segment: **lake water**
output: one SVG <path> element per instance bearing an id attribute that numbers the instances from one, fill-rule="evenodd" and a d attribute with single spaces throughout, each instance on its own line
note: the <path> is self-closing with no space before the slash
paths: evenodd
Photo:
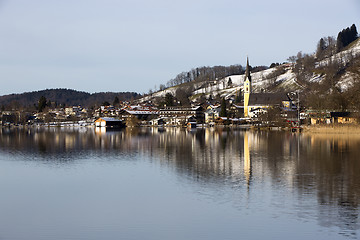
<path id="1" fill-rule="evenodd" d="M 343 135 L 297 134 L 286 132 L 257 132 L 240 130 L 210 129 L 191 131 L 176 128 L 158 129 L 144 128 L 114 132 L 96 131 L 92 128 L 52 128 L 14 129 L 0 128 L 0 238 L 5 240 L 100 239 L 230 239 L 360 239 L 359 205 L 360 201 L 360 137 L 356 135 Z"/>

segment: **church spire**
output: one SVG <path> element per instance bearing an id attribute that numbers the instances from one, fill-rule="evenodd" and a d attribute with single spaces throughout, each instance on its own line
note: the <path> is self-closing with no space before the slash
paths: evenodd
<path id="1" fill-rule="evenodd" d="M 249 112 L 248 110 L 250 95 L 252 91 L 251 88 L 252 88 L 251 83 L 251 78 L 250 71 L 249 60 L 247 56 L 247 62 L 245 74 L 244 81 L 244 85 L 243 89 L 244 93 L 244 117 L 249 117 Z"/>
<path id="2" fill-rule="evenodd" d="M 248 78 L 251 83 L 251 78 L 250 71 L 249 60 L 247 56 L 247 61 L 245 75 L 245 79 Z"/>

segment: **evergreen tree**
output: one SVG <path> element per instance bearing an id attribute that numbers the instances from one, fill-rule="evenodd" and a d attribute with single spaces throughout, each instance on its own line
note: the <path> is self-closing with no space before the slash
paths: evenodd
<path id="1" fill-rule="evenodd" d="M 324 54 L 324 52 L 326 49 L 327 48 L 326 43 L 324 39 L 325 38 L 321 38 L 318 44 L 316 53 L 316 57 L 319 59 L 323 58 Z"/>
<path id="2" fill-rule="evenodd" d="M 272 68 L 276 67 L 280 65 L 280 63 L 273 63 L 268 67 Z"/>
<path id="3" fill-rule="evenodd" d="M 107 101 L 105 101 L 100 105 L 105 106 L 110 106 L 110 103 Z"/>
<path id="4" fill-rule="evenodd" d="M 232 87 L 232 81 L 230 77 L 229 76 L 228 84 L 227 82 L 228 87 Z"/>
<path id="5" fill-rule="evenodd" d="M 219 112 L 220 117 L 227 117 L 226 101 L 225 98 L 222 98 L 220 110 L 220 114 Z"/>
<path id="6" fill-rule="evenodd" d="M 47 104 L 47 99 L 43 96 L 41 96 L 38 102 L 38 111 L 41 112 L 43 111 Z"/>
<path id="7" fill-rule="evenodd" d="M 237 94 L 235 99 L 235 103 L 237 103 L 237 104 L 242 102 L 243 98 L 242 92 L 243 91 L 239 90 L 238 94 Z"/>
<path id="8" fill-rule="evenodd" d="M 50 109 L 52 106 L 52 104 L 50 100 L 47 101 L 47 105 Z"/>
<path id="9" fill-rule="evenodd" d="M 347 46 L 358 38 L 358 33 L 355 24 L 354 24 L 349 28 L 344 29 L 340 32 L 339 33 L 337 39 L 337 50 L 338 52 L 342 50 L 343 48 Z"/>
<path id="10" fill-rule="evenodd" d="M 344 47 L 343 42 L 344 41 L 343 38 L 343 33 L 341 32 L 339 32 L 337 38 L 336 46 L 337 52 L 340 52 L 343 47 Z"/>
<path id="11" fill-rule="evenodd" d="M 167 93 L 165 96 L 164 104 L 167 106 L 174 106 L 174 97 L 171 93 Z"/>
<path id="12" fill-rule="evenodd" d="M 120 102 L 118 97 L 116 95 L 113 102 L 113 106 L 118 106 Z"/>
<path id="13" fill-rule="evenodd" d="M 189 98 L 191 95 L 192 90 L 181 88 L 177 88 L 176 92 L 175 93 L 175 97 L 180 103 L 181 106 L 190 106 L 190 102 Z M 171 102 L 171 99 L 170 100 Z"/>
<path id="14" fill-rule="evenodd" d="M 356 40 L 358 38 L 358 34 L 355 24 L 353 24 L 350 29 L 352 37 Z"/>

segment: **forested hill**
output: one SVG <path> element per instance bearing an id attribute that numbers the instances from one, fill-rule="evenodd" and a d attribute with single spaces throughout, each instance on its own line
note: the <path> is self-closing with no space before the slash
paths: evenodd
<path id="1" fill-rule="evenodd" d="M 79 91 L 68 89 L 46 89 L 46 90 L 27 92 L 19 94 L 12 94 L 8 95 L 0 96 L 0 106 L 3 108 L 12 108 L 27 107 L 31 107 L 38 104 L 39 99 L 43 96 L 52 104 L 59 106 L 69 106 L 80 105 L 84 107 L 89 107 L 101 104 L 105 102 L 112 103 L 116 97 L 121 101 L 125 101 L 137 98 L 140 94 L 133 92 L 105 92 L 95 93 L 91 94 L 87 92 Z"/>

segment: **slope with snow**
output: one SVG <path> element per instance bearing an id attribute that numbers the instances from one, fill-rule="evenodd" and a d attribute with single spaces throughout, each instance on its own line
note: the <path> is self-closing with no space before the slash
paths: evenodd
<path id="1" fill-rule="evenodd" d="M 296 81 L 296 77 L 293 71 L 293 65 L 288 64 L 284 66 L 286 70 L 285 73 L 275 76 L 271 75 L 280 67 L 276 67 L 253 73 L 251 73 L 253 92 L 272 91 L 285 91 L 289 92 L 305 88 Z M 209 97 L 211 95 L 224 97 L 228 99 L 237 95 L 243 88 L 243 86 L 245 75 L 234 75 L 208 82 L 192 83 L 195 89 L 192 93 L 191 100 L 195 100 L 201 96 Z M 349 47 L 343 51 L 331 57 L 316 63 L 317 68 L 325 65 L 332 61 L 337 61 L 345 64 L 352 60 L 355 57 L 360 55 L 360 38 Z M 141 101 L 147 101 L 157 97 L 164 97 L 168 92 L 175 96 L 178 88 L 183 85 L 179 85 L 151 94 L 153 95 L 142 98 Z M 352 83 L 354 78 L 351 73 L 345 73 L 338 83 L 338 87 L 343 90 L 346 90 Z M 325 76 L 313 73 L 315 74 L 307 80 L 310 82 L 319 82 L 323 80 Z"/>

